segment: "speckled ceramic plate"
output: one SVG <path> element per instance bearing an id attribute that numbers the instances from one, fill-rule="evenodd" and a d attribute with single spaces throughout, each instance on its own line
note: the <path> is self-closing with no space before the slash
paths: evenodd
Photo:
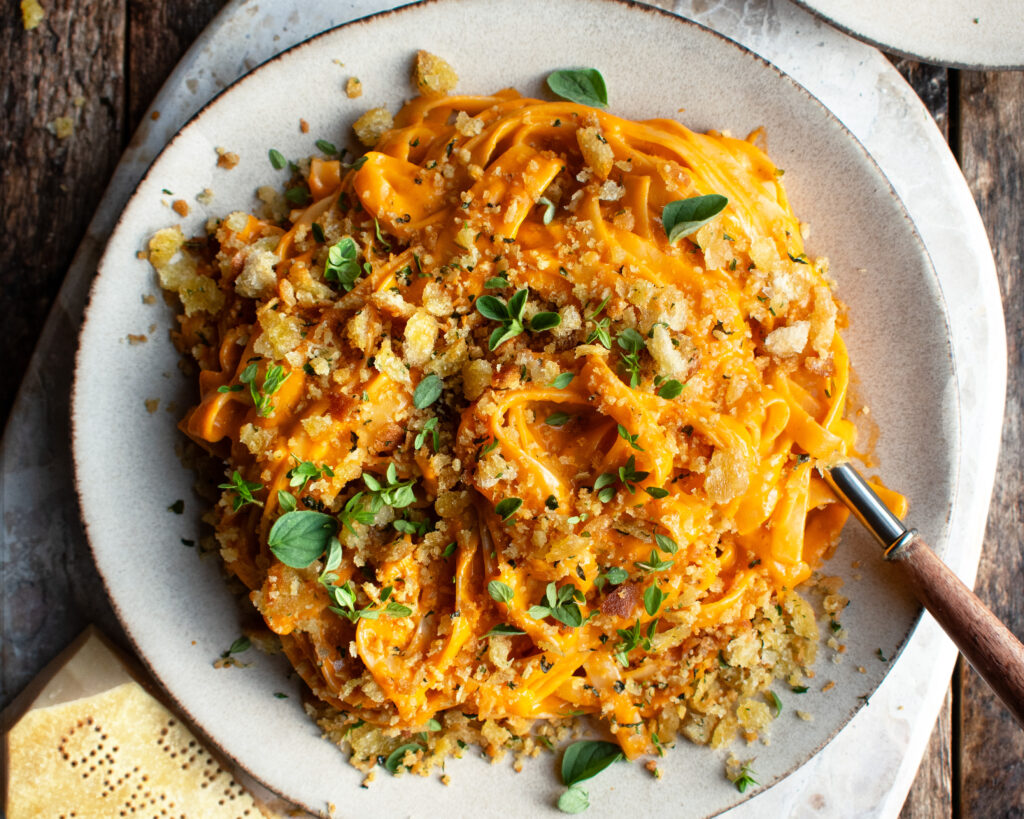
<path id="1" fill-rule="evenodd" d="M 270 787 L 316 812 L 334 803 L 343 815 L 553 816 L 559 788 L 554 760 L 541 757 L 516 775 L 507 762 L 491 766 L 474 754 L 449 764 L 450 788 L 430 778 L 380 776 L 369 790 L 301 710 L 301 690 L 283 660 L 249 652 L 250 668 L 213 669 L 213 662 L 239 633 L 238 613 L 215 559 L 201 560 L 180 541 L 197 537 L 202 506 L 191 492 L 192 476 L 178 462 L 176 420 L 193 395 L 167 337 L 174 313 L 161 299 L 146 305 L 142 296 L 158 292 L 153 272 L 136 256 L 154 230 L 176 222 L 195 235 L 209 216 L 253 207 L 256 186 L 281 182 L 266 160 L 271 145 L 291 157 L 313 152 L 317 137 L 344 143 L 350 123 L 369 106 L 398 104 L 409 95 L 408 70 L 414 49 L 426 48 L 449 58 L 461 75 L 460 90 L 483 92 L 511 85 L 528 94 L 543 95 L 542 80 L 553 67 L 598 66 L 607 79 L 613 112 L 630 117 L 671 116 L 682 107 L 687 125 L 743 133 L 763 125 L 797 213 L 814 227 L 808 249 L 828 255 L 851 316 L 847 339 L 866 401 L 881 432 L 876 454 L 887 481 L 912 497 L 915 522 L 940 552 L 951 549 L 946 525 L 956 492 L 958 413 L 944 304 L 929 260 L 901 203 L 859 143 L 808 93 L 762 59 L 706 29 L 666 13 L 613 0 L 440 0 L 349 24 L 312 39 L 266 64 L 223 93 L 186 125 L 158 158 L 126 208 L 101 262 L 80 340 L 73 411 L 75 460 L 82 513 L 97 562 L 115 607 L 140 654 L 177 703 L 231 757 Z M 852 634 L 843 663 L 833 664 L 824 650 L 814 688 L 804 695 L 783 694 L 784 712 L 772 727 L 771 745 L 737 749 L 744 757 L 756 755 L 758 779 L 766 787 L 802 765 L 842 727 L 879 683 L 916 622 L 918 609 L 892 582 L 867 536 L 851 525 L 829 570 L 846 577 L 852 603 L 843 619 Z M 592 816 L 649 815 L 702 816 L 718 813 L 743 798 L 723 776 L 723 754 L 682 741 L 659 763 L 666 776 L 658 783 L 639 765 L 618 765 L 589 783 Z M 169 194 L 191 201 L 206 187 L 217 192 L 213 202 L 181 220 L 168 208 Z M 231 172 L 215 167 L 217 145 L 239 153 L 242 162 Z M 350 74 L 363 79 L 364 97 L 349 101 L 340 90 Z M 180 497 L 187 501 L 180 517 L 167 510 Z M 147 334 L 146 344 L 129 344 L 128 334 Z M 797 708 L 815 715 L 811 722 L 795 718 Z M 307 136 L 297 129 L 301 117 L 311 124 Z M 160 399 L 158 412 L 146 411 L 150 399 Z"/>
<path id="2" fill-rule="evenodd" d="M 1024 4 L 1019 0 L 849 0 L 794 0 L 799 4 L 848 34 L 887 50 L 928 62 L 973 69 L 1024 69 Z"/>

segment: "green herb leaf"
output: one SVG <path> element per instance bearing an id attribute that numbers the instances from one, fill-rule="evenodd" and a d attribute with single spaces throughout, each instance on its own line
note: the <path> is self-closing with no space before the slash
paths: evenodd
<path id="1" fill-rule="evenodd" d="M 769 691 L 770 695 L 772 699 L 776 714 L 776 717 L 780 715 L 783 709 L 783 706 L 781 701 L 777 694 L 773 691 Z"/>
<path id="2" fill-rule="evenodd" d="M 669 492 L 663 488 L 657 487 L 645 487 L 645 492 L 653 498 L 658 499 L 662 499 L 668 496 Z"/>
<path id="3" fill-rule="evenodd" d="M 315 142 L 316 147 L 323 153 L 329 155 L 336 155 L 338 151 L 337 147 L 327 140 L 320 139 Z"/>
<path id="4" fill-rule="evenodd" d="M 508 521 L 520 508 L 523 504 L 522 499 L 515 497 L 511 497 L 501 500 L 494 508 L 495 512 L 502 518 L 502 521 Z"/>
<path id="5" fill-rule="evenodd" d="M 297 502 L 295 496 L 284 490 L 278 490 L 277 497 L 278 505 L 286 512 L 290 512 L 295 510 L 297 506 Z"/>
<path id="6" fill-rule="evenodd" d="M 581 786 L 577 785 L 573 785 L 563 792 L 559 798 L 557 804 L 560 811 L 567 814 L 578 814 L 588 809 L 590 805 L 587 791 Z"/>
<path id="7" fill-rule="evenodd" d="M 238 470 L 234 470 L 230 483 L 218 484 L 218 488 L 235 492 L 235 497 L 233 503 L 233 511 L 237 511 L 247 504 L 254 504 L 258 506 L 263 506 L 263 502 L 258 500 L 253 497 L 252 492 L 264 489 L 262 484 L 247 481 L 242 478 Z"/>
<path id="8" fill-rule="evenodd" d="M 645 609 L 649 616 L 655 616 L 660 608 L 664 598 L 664 593 L 660 590 L 659 586 L 656 584 L 647 588 L 643 596 Z"/>
<path id="9" fill-rule="evenodd" d="M 326 238 L 322 226 L 318 223 L 315 222 L 311 224 L 311 230 L 315 241 L 322 244 L 326 241 Z"/>
<path id="10" fill-rule="evenodd" d="M 646 345 L 642 335 L 636 330 L 632 328 L 626 328 L 619 333 L 617 337 L 617 343 L 622 349 L 628 353 L 637 353 L 643 350 Z"/>
<path id="11" fill-rule="evenodd" d="M 682 393 L 683 386 L 677 379 L 669 379 L 663 383 L 657 392 L 658 396 L 664 399 L 669 400 L 676 398 Z"/>
<path id="12" fill-rule="evenodd" d="M 303 489 L 310 480 L 316 481 L 324 477 L 333 477 L 334 473 L 332 468 L 325 464 L 317 467 L 315 463 L 307 461 L 302 461 L 295 467 L 287 472 L 290 487 Z"/>
<path id="13" fill-rule="evenodd" d="M 670 244 L 675 244 L 678 240 L 695 232 L 704 225 L 710 222 L 722 212 L 728 203 L 728 198 L 718 194 L 708 194 L 675 201 L 665 206 L 662 213 L 663 226 Z"/>
<path id="14" fill-rule="evenodd" d="M 289 203 L 301 206 L 307 202 L 310 198 L 309 190 L 302 186 L 296 186 L 286 190 L 284 196 Z"/>
<path id="15" fill-rule="evenodd" d="M 655 541 L 658 548 L 670 554 L 675 554 L 678 550 L 678 544 L 671 538 L 665 535 L 657 533 L 654 536 Z"/>
<path id="16" fill-rule="evenodd" d="M 659 572 L 671 567 L 674 561 L 662 561 L 659 556 L 656 549 L 652 549 L 647 562 L 635 562 L 635 565 L 641 570 L 653 572 Z"/>
<path id="17" fill-rule="evenodd" d="M 545 197 L 539 197 L 536 204 L 545 206 L 545 211 L 542 217 L 542 221 L 544 225 L 548 225 L 552 221 L 556 208 L 555 204 Z"/>
<path id="18" fill-rule="evenodd" d="M 415 436 L 414 443 L 414 448 L 418 450 L 423 445 L 429 434 L 432 438 L 433 450 L 437 452 L 440 446 L 438 426 L 439 420 L 436 416 L 429 419 L 424 425 L 421 431 Z"/>
<path id="19" fill-rule="evenodd" d="M 621 568 L 617 567 L 612 567 L 606 571 L 603 575 L 611 585 L 618 585 L 628 580 L 629 576 L 628 572 Z"/>
<path id="20" fill-rule="evenodd" d="M 582 740 L 571 744 L 564 753 L 561 765 L 561 775 L 563 783 L 568 786 L 590 779 L 618 760 L 624 758 L 622 749 L 617 743 L 595 740 Z"/>
<path id="21" fill-rule="evenodd" d="M 808 690 L 808 686 L 791 686 L 791 691 L 796 694 L 805 694 Z"/>
<path id="22" fill-rule="evenodd" d="M 223 385 L 217 388 L 217 393 L 230 393 L 242 391 L 244 389 L 243 385 L 239 384 L 233 384 L 231 385 Z"/>
<path id="23" fill-rule="evenodd" d="M 635 389 L 639 385 L 640 366 L 639 355 L 645 349 L 646 344 L 641 334 L 633 328 L 627 328 L 618 334 L 616 341 L 618 345 L 624 352 L 620 355 L 622 364 L 630 375 L 630 386 Z"/>
<path id="24" fill-rule="evenodd" d="M 387 605 L 384 611 L 387 616 L 394 617 L 405 617 L 412 614 L 412 609 L 409 607 L 392 601 L 387 603 Z"/>
<path id="25" fill-rule="evenodd" d="M 607 88 L 603 77 L 598 70 L 592 68 L 556 70 L 547 77 L 547 84 L 552 93 L 571 102 L 598 108 L 606 108 L 608 104 Z"/>
<path id="26" fill-rule="evenodd" d="M 505 624 L 497 624 L 485 634 L 484 637 L 495 636 L 504 636 L 523 635 L 525 632 L 513 626 Z"/>
<path id="27" fill-rule="evenodd" d="M 631 435 L 626 427 L 619 423 L 617 426 L 619 437 L 626 441 L 633 449 L 640 451 L 644 451 L 644 449 L 638 445 L 637 440 L 639 436 L 639 433 Z"/>
<path id="28" fill-rule="evenodd" d="M 755 773 L 751 767 L 751 763 L 745 763 L 742 767 L 737 777 L 732 780 L 737 789 L 740 793 L 744 793 L 749 786 L 759 784 L 755 778 Z"/>
<path id="29" fill-rule="evenodd" d="M 324 553 L 330 539 L 338 530 L 338 522 L 329 515 L 314 511 L 289 511 L 277 519 L 271 529 L 268 538 L 268 545 L 275 557 L 287 566 L 294 568 L 305 568 Z"/>
<path id="30" fill-rule="evenodd" d="M 503 289 L 510 286 L 510 283 L 506 277 L 502 276 L 496 276 L 488 279 L 484 282 L 484 287 L 488 289 Z M 503 303 L 496 299 L 501 306 L 504 307 Z M 488 298 L 486 295 L 480 298 Z"/>
<path id="31" fill-rule="evenodd" d="M 418 409 L 424 409 L 436 402 L 441 395 L 443 390 L 443 381 L 437 374 L 431 373 L 421 380 L 415 389 L 413 399 L 414 406 Z"/>
<path id="32" fill-rule="evenodd" d="M 501 581 L 495 580 L 489 582 L 487 587 L 489 596 L 497 602 L 508 603 L 514 599 L 514 592 L 507 584 Z"/>
<path id="33" fill-rule="evenodd" d="M 225 654 L 228 656 L 246 651 L 251 647 L 251 640 L 246 636 L 242 636 L 235 640 L 231 645 Z"/>
<path id="34" fill-rule="evenodd" d="M 324 566 L 324 573 L 332 572 L 339 568 L 342 560 L 342 548 L 340 542 L 336 537 L 331 537 L 327 551 L 327 555 Z"/>
<path id="35" fill-rule="evenodd" d="M 559 375 L 551 382 L 551 386 L 557 389 L 563 389 L 569 385 L 575 376 L 575 373 L 564 372 Z"/>
<path id="36" fill-rule="evenodd" d="M 456 542 L 448 543 L 442 552 L 442 556 L 446 558 L 451 556 L 455 551 L 457 546 Z"/>
<path id="37" fill-rule="evenodd" d="M 541 332 L 555 328 L 561 324 L 561 314 L 554 312 L 539 312 L 530 319 L 530 329 L 535 332 Z"/>
<path id="38" fill-rule="evenodd" d="M 402 762 L 406 755 L 411 752 L 414 753 L 423 749 L 419 743 L 408 743 L 400 746 L 393 751 L 386 759 L 384 765 L 392 774 L 396 774 L 399 768 L 403 767 Z"/>
<path id="39" fill-rule="evenodd" d="M 572 416 L 562 411 L 558 411 L 553 413 L 546 418 L 544 422 L 547 425 L 555 427 L 560 427 L 565 425 L 570 420 Z"/>
<path id="40" fill-rule="evenodd" d="M 511 318 L 508 307 L 502 300 L 494 296 L 486 295 L 480 297 L 475 301 L 476 310 L 487 319 L 503 322 L 507 321 Z"/>
<path id="41" fill-rule="evenodd" d="M 324 272 L 324 280 L 339 283 L 346 292 L 351 291 L 362 273 L 358 260 L 358 246 L 353 238 L 347 236 L 342 238 L 329 249 Z"/>
<path id="42" fill-rule="evenodd" d="M 268 153 L 269 160 L 274 169 L 279 170 L 283 169 L 288 165 L 287 161 L 281 152 L 276 149 L 270 149 Z"/>

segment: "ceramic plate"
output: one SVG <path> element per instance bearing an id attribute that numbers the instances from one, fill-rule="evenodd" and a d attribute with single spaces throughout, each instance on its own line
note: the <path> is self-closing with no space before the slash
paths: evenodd
<path id="1" fill-rule="evenodd" d="M 1016 0 L 872 0 L 794 0 L 848 34 L 884 49 L 928 62 L 973 69 L 1015 69 L 1024 67 L 1024 4 Z"/>
<path id="2" fill-rule="evenodd" d="M 167 336 L 174 310 L 142 298 L 157 291 L 154 273 L 136 254 L 158 228 L 181 222 L 187 234 L 199 234 L 207 217 L 254 207 L 256 186 L 281 183 L 266 159 L 269 146 L 292 156 L 311 154 L 319 137 L 343 144 L 351 122 L 370 106 L 396 107 L 411 94 L 407 76 L 413 51 L 422 47 L 447 57 L 460 74 L 460 91 L 484 92 L 511 85 L 530 95 L 543 95 L 542 80 L 553 68 L 593 64 L 605 74 L 614 113 L 635 118 L 680 115 L 692 129 L 719 128 L 741 135 L 764 125 L 772 158 L 783 168 L 796 213 L 813 225 L 809 251 L 828 255 L 852 320 L 846 337 L 859 378 L 859 387 L 881 432 L 876 455 L 887 482 L 910 495 L 917 525 L 941 553 L 950 547 L 946 524 L 956 491 L 958 411 L 944 304 L 930 262 L 900 201 L 860 144 L 806 91 L 756 55 L 700 26 L 656 10 L 612 0 L 437 1 L 369 18 L 331 30 L 275 58 L 228 89 L 185 126 L 157 159 L 122 215 L 101 262 L 81 336 L 73 408 L 75 461 L 82 514 L 100 571 L 123 624 L 144 660 L 174 699 L 225 753 L 270 787 L 316 813 L 332 802 L 346 815 L 557 815 L 558 778 L 553 758 L 542 756 L 516 775 L 508 761 L 492 766 L 473 753 L 446 766 L 453 784 L 445 788 L 435 777 L 391 777 L 381 770 L 370 789 L 301 710 L 301 689 L 282 658 L 249 652 L 250 668 L 214 669 L 213 662 L 239 634 L 239 613 L 215 559 L 202 560 L 181 541 L 198 539 L 202 503 L 191 493 L 192 476 L 177 460 L 181 439 L 174 423 L 194 396 Z M 784 713 L 772 726 L 771 745 L 736 749 L 744 756 L 756 755 L 760 783 L 767 787 L 804 763 L 845 724 L 879 683 L 916 622 L 918 609 L 889 578 L 870 539 L 851 524 L 828 571 L 844 576 L 852 602 L 843 619 L 851 634 L 841 664 L 823 650 L 811 692 L 784 697 Z M 641 765 L 619 765 L 589 783 L 592 816 L 644 815 L 707 816 L 745 799 L 723 776 L 723 753 L 679 741 L 660 763 L 665 779 L 656 783 Z M 218 145 L 240 154 L 241 163 L 229 172 L 215 166 Z M 349 101 L 340 89 L 352 75 L 362 78 L 365 96 Z M 167 207 L 172 196 L 194 202 L 191 216 L 181 220 Z M 205 208 L 193 198 L 207 187 L 217 195 Z M 184 515 L 167 510 L 177 499 L 185 499 Z M 147 343 L 129 344 L 128 334 L 147 334 Z M 814 714 L 813 722 L 796 719 L 796 709 Z M 310 122 L 309 134 L 299 133 L 300 117 Z"/>

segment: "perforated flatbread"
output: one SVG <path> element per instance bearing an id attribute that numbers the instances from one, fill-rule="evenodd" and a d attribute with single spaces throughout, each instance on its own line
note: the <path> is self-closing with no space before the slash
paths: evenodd
<path id="1" fill-rule="evenodd" d="M 217 763 L 181 722 L 133 681 L 96 695 L 50 707 L 34 709 L 24 716 L 9 734 L 8 819 L 45 816 L 107 819 L 120 816 L 231 819 L 262 816 L 251 796 Z"/>

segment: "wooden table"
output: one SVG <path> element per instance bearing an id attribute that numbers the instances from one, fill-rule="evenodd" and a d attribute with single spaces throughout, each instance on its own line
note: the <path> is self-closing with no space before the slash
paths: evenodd
<path id="1" fill-rule="evenodd" d="M 223 4 L 223 0 L 41 0 L 48 15 L 37 30 L 26 32 L 11 0 L 0 22 L 0 51 L 3 55 L 3 115 L 0 121 L 0 207 L 5 235 L 0 248 L 0 324 L 4 329 L 11 367 L 0 383 L 0 417 L 6 420 L 25 366 L 61 280 L 122 151 L 153 96 L 185 50 Z M 1003 297 L 1008 340 L 1009 374 L 1006 415 L 996 486 L 975 590 L 1018 635 L 1024 634 L 1024 430 L 1024 74 L 950 70 L 892 58 L 936 118 L 971 187 L 994 249 Z M 1024 735 L 970 668 L 959 662 L 923 763 L 901 816 L 917 819 L 1024 816 Z M 72 117 L 74 134 L 62 140 L 50 131 L 59 117 Z"/>

